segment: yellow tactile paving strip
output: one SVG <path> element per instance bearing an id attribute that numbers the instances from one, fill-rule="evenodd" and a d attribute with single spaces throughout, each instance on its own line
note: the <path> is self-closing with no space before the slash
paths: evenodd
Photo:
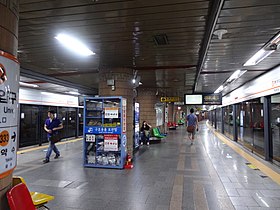
<path id="1" fill-rule="evenodd" d="M 22 149 L 18 151 L 17 150 L 17 154 L 20 154 L 34 151 L 43 149 L 48 148 L 49 144 L 42 146 L 38 146 L 31 148 L 26 149 Z M 84 138 L 76 138 L 76 139 L 64 141 L 56 143 L 56 145 L 60 145 L 70 143 L 76 142 L 81 140 Z"/>
<path id="2" fill-rule="evenodd" d="M 221 134 L 213 129 L 208 123 L 205 124 L 209 127 L 208 128 L 212 129 L 213 133 L 222 141 L 230 147 L 236 152 L 244 158 L 261 171 L 266 175 L 269 177 L 279 185 L 280 185 L 280 174 L 275 171 L 258 160 L 251 155 L 246 152 L 242 149 L 237 146 L 237 145 L 226 138 Z"/>

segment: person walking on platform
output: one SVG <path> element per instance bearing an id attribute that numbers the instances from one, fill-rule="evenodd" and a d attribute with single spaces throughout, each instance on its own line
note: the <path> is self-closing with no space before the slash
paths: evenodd
<path id="1" fill-rule="evenodd" d="M 51 137 L 58 134 L 58 130 L 62 129 L 63 127 L 63 125 L 61 121 L 54 116 L 55 112 L 53 110 L 49 110 L 51 111 L 48 111 L 48 117 L 45 122 L 44 129 L 47 133 L 47 137 L 49 142 L 49 146 L 46 154 L 46 158 L 44 159 L 43 163 L 48 163 L 51 155 L 52 151 L 54 151 L 56 155 L 55 154 L 55 159 L 59 158 L 60 154 L 60 153 L 54 142 L 51 141 Z"/>
<path id="2" fill-rule="evenodd" d="M 150 130 L 150 128 L 153 126 L 149 125 L 146 121 L 143 121 L 140 131 L 141 133 L 140 137 L 141 139 L 141 145 L 143 145 L 143 142 L 146 138 L 146 142 L 147 146 L 149 146 Z"/>
<path id="3" fill-rule="evenodd" d="M 194 109 L 192 108 L 190 109 L 190 113 L 191 114 L 187 115 L 187 123 L 186 121 L 187 126 L 187 130 L 189 134 L 188 133 L 189 138 L 191 141 L 191 146 L 193 143 L 195 138 L 195 134 L 197 130 L 198 132 L 198 119 L 196 115 L 194 113 Z"/>

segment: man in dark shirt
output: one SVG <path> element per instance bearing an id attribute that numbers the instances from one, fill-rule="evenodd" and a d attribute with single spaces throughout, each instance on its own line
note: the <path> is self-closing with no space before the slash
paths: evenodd
<path id="1" fill-rule="evenodd" d="M 55 143 L 51 142 L 50 139 L 51 136 L 58 133 L 58 129 L 59 130 L 63 128 L 62 122 L 54 116 L 55 112 L 53 110 L 49 110 L 51 111 L 48 111 L 48 119 L 46 119 L 44 127 L 44 129 L 47 133 L 47 137 L 49 142 L 49 146 L 47 151 L 45 161 L 44 159 L 43 163 L 48 163 L 52 152 L 52 149 L 55 153 L 56 154 L 54 158 L 57 159 L 60 155 L 60 153 L 58 149 L 55 145 Z"/>

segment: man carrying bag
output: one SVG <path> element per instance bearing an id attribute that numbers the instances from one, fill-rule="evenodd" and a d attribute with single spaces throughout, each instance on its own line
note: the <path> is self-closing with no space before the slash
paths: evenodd
<path id="1" fill-rule="evenodd" d="M 45 122 L 44 129 L 47 133 L 47 137 L 49 142 L 49 146 L 46 154 L 46 158 L 44 159 L 43 163 L 48 163 L 52 152 L 53 150 L 56 154 L 54 158 L 57 159 L 60 155 L 60 153 L 58 149 L 55 145 L 56 142 L 60 141 L 60 137 L 58 129 L 59 130 L 63 129 L 63 125 L 61 121 L 54 116 L 55 112 L 53 110 L 49 110 L 51 111 L 48 111 L 48 117 Z"/>

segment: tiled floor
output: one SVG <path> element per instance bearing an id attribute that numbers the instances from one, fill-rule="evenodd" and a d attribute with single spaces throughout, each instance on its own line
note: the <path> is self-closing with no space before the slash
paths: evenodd
<path id="1" fill-rule="evenodd" d="M 280 209 L 280 186 L 267 177 L 261 177 L 265 174 L 259 170 L 253 170 L 246 165 L 247 161 L 216 137 L 202 121 L 195 145 L 190 145 L 184 128 L 180 127 L 176 130 L 170 131 L 167 138 L 159 144 L 152 144 L 148 147 L 143 145 L 135 155 L 133 170 L 123 170 L 88 168 L 82 167 L 82 141 L 57 146 L 61 151 L 62 157 L 56 160 L 52 159 L 50 163 L 43 165 L 42 161 L 46 151 L 39 150 L 18 155 L 18 166 L 13 174 L 23 176 L 26 180 L 30 190 L 47 193 L 55 196 L 55 200 L 49 202 L 47 206 L 52 210 L 174 210 L 230 210 L 234 209 L 245 210 Z"/>

